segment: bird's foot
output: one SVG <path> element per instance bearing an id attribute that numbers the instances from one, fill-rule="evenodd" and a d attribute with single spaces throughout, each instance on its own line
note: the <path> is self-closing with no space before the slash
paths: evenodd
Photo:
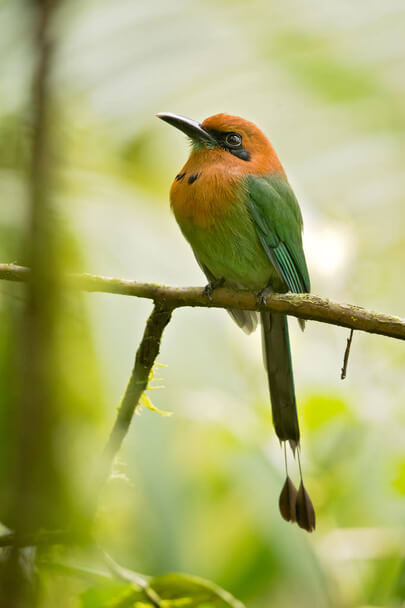
<path id="1" fill-rule="evenodd" d="M 203 294 L 205 296 L 211 301 L 212 301 L 212 295 L 214 290 L 219 287 L 223 286 L 225 280 L 224 276 L 220 278 L 214 279 L 211 281 L 204 287 Z"/>
<path id="2" fill-rule="evenodd" d="M 262 306 L 267 304 L 267 296 L 272 292 L 271 288 L 267 287 L 266 287 L 256 293 L 256 302 L 258 306 Z"/>

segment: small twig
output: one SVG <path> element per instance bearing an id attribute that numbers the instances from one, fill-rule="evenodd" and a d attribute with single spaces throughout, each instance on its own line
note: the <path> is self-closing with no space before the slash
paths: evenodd
<path id="1" fill-rule="evenodd" d="M 117 579 L 131 584 L 141 588 L 147 600 L 156 608 L 161 608 L 161 600 L 157 593 L 150 587 L 147 579 L 142 575 L 133 571 L 123 567 L 113 560 L 109 554 L 102 550 L 101 551 L 104 561 L 111 572 Z"/>
<path id="2" fill-rule="evenodd" d="M 146 389 L 152 368 L 159 353 L 160 345 L 163 332 L 171 318 L 172 310 L 168 308 L 162 308 L 161 304 L 155 303 L 153 310 L 147 322 L 142 340 L 137 350 L 134 367 L 120 406 L 118 410 L 117 417 L 103 453 L 100 475 L 100 485 L 102 485 L 108 476 L 113 462 L 127 433 L 136 408 L 143 393 Z"/>
<path id="3" fill-rule="evenodd" d="M 215 289 L 210 300 L 204 293 L 204 289 L 199 287 L 175 287 L 86 274 L 76 274 L 65 277 L 64 281 L 67 286 L 89 292 L 100 292 L 125 295 L 151 299 L 170 309 L 187 306 L 196 307 L 215 307 L 228 309 L 270 311 L 280 312 L 300 318 L 354 329 L 398 339 L 405 340 L 405 319 L 390 315 L 374 312 L 355 305 L 337 303 L 311 294 L 271 294 L 266 297 L 266 302 L 258 303 L 257 294 L 249 291 L 233 290 L 223 287 Z M 26 282 L 30 273 L 29 268 L 8 264 L 0 264 L 0 279 L 22 282 Z"/>
<path id="4" fill-rule="evenodd" d="M 349 337 L 347 340 L 347 343 L 344 355 L 343 366 L 341 370 L 341 378 L 342 380 L 346 378 L 347 369 L 350 352 L 351 345 L 354 331 L 355 330 L 351 329 Z"/>
<path id="5" fill-rule="evenodd" d="M 42 568 L 60 575 L 72 577 L 82 580 L 89 584 L 97 584 L 109 582 L 114 579 L 109 572 L 103 572 L 83 567 L 78 567 L 68 564 L 61 563 L 44 559 L 39 559 L 38 565 Z"/>

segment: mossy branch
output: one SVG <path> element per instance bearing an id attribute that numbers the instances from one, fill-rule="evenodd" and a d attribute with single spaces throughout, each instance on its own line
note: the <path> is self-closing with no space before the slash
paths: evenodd
<path id="1" fill-rule="evenodd" d="M 272 294 L 267 297 L 266 304 L 258 303 L 256 294 L 246 291 L 236 291 L 226 288 L 215 288 L 211 300 L 200 287 L 171 287 L 162 285 L 86 274 L 67 275 L 65 282 L 67 286 L 90 292 L 103 292 L 151 299 L 163 306 L 171 309 L 188 306 L 228 308 L 250 310 L 272 310 L 285 313 L 296 317 L 386 336 L 405 341 L 405 319 L 390 315 L 374 312 L 358 306 L 338 303 L 310 294 Z M 29 268 L 8 264 L 0 264 L 0 279 L 26 282 L 30 272 Z"/>

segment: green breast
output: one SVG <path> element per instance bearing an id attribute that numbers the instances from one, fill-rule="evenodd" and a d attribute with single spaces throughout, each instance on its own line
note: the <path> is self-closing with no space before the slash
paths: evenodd
<path id="1" fill-rule="evenodd" d="M 260 243 L 246 204 L 244 200 L 237 200 L 220 220 L 208 228 L 199 227 L 191 220 L 181 221 L 180 227 L 185 237 L 190 244 L 200 264 L 206 267 L 215 278 L 225 278 L 227 282 L 236 284 L 242 288 L 259 290 L 274 282 L 279 283 L 278 277 Z"/>

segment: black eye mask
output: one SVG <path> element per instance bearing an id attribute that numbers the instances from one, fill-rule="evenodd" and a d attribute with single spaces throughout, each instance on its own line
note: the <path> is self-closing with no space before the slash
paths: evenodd
<path id="1" fill-rule="evenodd" d="M 210 129 L 209 132 L 216 140 L 218 142 L 218 146 L 236 156 L 242 160 L 246 161 L 250 161 L 251 157 L 250 153 L 243 147 L 243 140 L 241 135 L 237 133 L 233 132 L 224 132 Z"/>

